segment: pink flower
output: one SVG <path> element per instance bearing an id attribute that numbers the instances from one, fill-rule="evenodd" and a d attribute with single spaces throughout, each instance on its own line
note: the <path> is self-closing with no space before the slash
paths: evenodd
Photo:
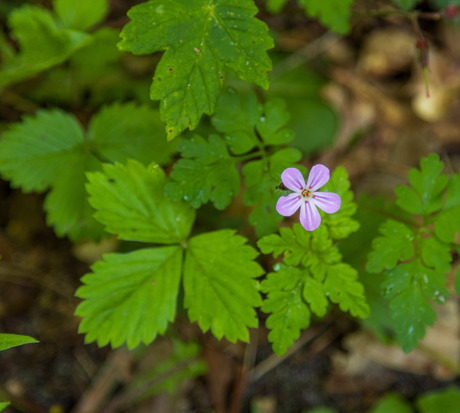
<path id="1" fill-rule="evenodd" d="M 284 216 L 292 216 L 300 207 L 300 222 L 306 230 L 312 231 L 319 227 L 321 220 L 317 207 L 327 213 L 334 213 L 339 210 L 341 203 L 341 199 L 339 195 L 331 192 L 318 192 L 318 189 L 325 185 L 329 181 L 330 175 L 329 169 L 325 165 L 318 164 L 312 167 L 306 184 L 301 172 L 295 168 L 288 168 L 284 170 L 281 176 L 283 184 L 289 189 L 295 192 L 285 196 L 281 196 L 278 201 L 276 207 L 278 213 Z"/>

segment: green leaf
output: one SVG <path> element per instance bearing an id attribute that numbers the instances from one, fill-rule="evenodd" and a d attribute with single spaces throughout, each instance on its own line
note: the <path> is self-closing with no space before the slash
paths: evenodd
<path id="1" fill-rule="evenodd" d="M 421 171 L 414 168 L 409 171 L 409 181 L 414 189 L 409 189 L 402 187 L 396 187 L 397 201 L 397 205 L 411 213 L 427 215 L 437 210 L 441 209 L 443 202 L 443 191 L 447 184 L 448 179 L 446 175 L 441 173 L 444 165 L 439 159 L 438 155 L 433 153 L 420 160 Z"/>
<path id="2" fill-rule="evenodd" d="M 358 280 L 358 274 L 356 270 L 347 264 L 343 263 L 327 266 L 327 274 L 324 283 L 324 288 L 325 292 L 333 303 L 339 304 L 340 309 L 343 311 L 349 311 L 354 316 L 364 318 L 369 315 L 369 307 L 366 301 L 363 285 Z"/>
<path id="3" fill-rule="evenodd" d="M 379 231 L 384 237 L 378 237 L 373 240 L 372 245 L 373 250 L 368 254 L 368 262 L 366 266 L 366 270 L 372 273 L 379 273 L 385 268 L 389 270 L 395 267 L 399 261 L 407 260 L 413 256 L 415 252 L 413 243 L 415 236 L 412 230 L 402 223 L 392 220 L 386 220 L 381 226 Z"/>
<path id="4" fill-rule="evenodd" d="M 307 14 L 313 17 L 317 17 L 323 24 L 332 30 L 340 34 L 347 34 L 350 29 L 350 25 L 349 21 L 350 15 L 350 7 L 354 0 L 330 0 L 326 1 L 318 0 L 298 0 L 300 4 L 304 7 Z"/>
<path id="5" fill-rule="evenodd" d="M 271 330 L 268 336 L 269 341 L 273 344 L 273 349 L 277 355 L 284 354 L 286 351 L 300 335 L 300 331 L 308 327 L 310 323 L 311 313 L 303 297 L 303 286 L 301 281 L 304 275 L 300 269 L 293 267 L 279 266 L 276 272 L 268 274 L 266 279 L 261 284 L 261 288 L 262 292 L 266 293 L 267 297 L 264 301 L 261 309 L 266 313 L 271 313 L 266 322 L 266 326 Z"/>
<path id="6" fill-rule="evenodd" d="M 203 331 L 210 330 L 219 339 L 223 337 L 234 343 L 237 339 L 248 342 L 249 336 L 247 327 L 257 327 L 257 319 L 254 307 L 261 305 L 261 299 L 254 278 L 263 274 L 263 270 L 254 260 L 258 253 L 251 247 L 245 244 L 246 238 L 236 235 L 234 230 L 222 230 L 203 234 L 193 237 L 189 242 L 185 260 L 183 281 L 185 294 L 184 305 L 188 310 L 188 316 L 192 322 L 196 321 Z"/>
<path id="7" fill-rule="evenodd" d="M 405 401 L 402 397 L 397 394 L 388 394 L 382 399 L 373 407 L 369 413 L 413 413 L 413 409 L 410 407 L 409 403 Z"/>
<path id="8" fill-rule="evenodd" d="M 433 222 L 436 236 L 441 240 L 447 243 L 451 243 L 455 241 L 456 237 L 456 233 L 460 233 L 460 173 L 450 177 L 446 190 L 446 202 L 442 210 L 434 216 Z"/>
<path id="9" fill-rule="evenodd" d="M 19 43 L 20 52 L 6 62 L 0 70 L 0 90 L 12 83 L 17 82 L 65 61 L 72 53 L 91 40 L 88 34 L 59 28 L 50 12 L 43 8 L 30 5 L 25 5 L 12 11 L 9 17 L 8 24 L 12 32 L 11 36 Z"/>
<path id="10" fill-rule="evenodd" d="M 102 20 L 108 12 L 108 0 L 80 0 L 76 2 L 73 0 L 53 0 L 53 7 L 59 17 L 67 29 L 72 29 L 84 31 Z"/>
<path id="11" fill-rule="evenodd" d="M 122 40 L 118 45 L 122 50 L 140 54 L 148 54 L 166 50 L 156 69 L 151 89 L 151 99 L 161 99 L 161 110 L 162 118 L 167 124 L 168 139 L 172 139 L 186 128 L 195 129 L 203 113 L 211 114 L 220 93 L 225 67 L 231 68 L 242 80 L 254 83 L 264 88 L 268 87 L 268 72 L 271 68 L 271 62 L 265 51 L 273 46 L 273 42 L 264 23 L 253 17 L 257 13 L 257 9 L 251 0 L 210 0 L 206 2 L 199 0 L 179 0 L 166 6 L 161 0 L 153 0 L 130 8 L 128 15 L 132 21 L 125 26 L 121 34 Z"/>
<path id="12" fill-rule="evenodd" d="M 10 405 L 10 402 L 0 402 L 0 412 L 4 410 L 6 407 Z"/>
<path id="13" fill-rule="evenodd" d="M 11 180 L 13 187 L 21 187 L 25 192 L 36 191 L 43 191 L 49 188 L 60 175 L 63 169 L 63 165 L 70 165 L 77 162 L 78 155 L 74 152 L 76 147 L 83 144 L 84 139 L 82 128 L 73 116 L 59 110 L 43 111 L 38 111 L 36 117 L 24 117 L 22 123 L 12 125 L 9 130 L 3 133 L 0 143 L 0 170 L 4 178 Z"/>
<path id="14" fill-rule="evenodd" d="M 392 0 L 400 7 L 405 10 L 409 10 L 413 8 L 416 4 L 420 2 L 422 0 Z"/>
<path id="15" fill-rule="evenodd" d="M 417 346 L 418 340 L 424 337 L 425 333 L 425 326 L 432 325 L 436 317 L 436 314 L 428 302 L 429 298 L 435 298 L 441 288 L 445 289 L 445 277 L 432 270 L 425 267 L 418 259 L 402 264 L 385 274 L 387 279 L 382 284 L 390 301 L 390 309 L 394 327 L 397 334 L 398 341 L 405 352 L 409 352 Z"/>
<path id="16" fill-rule="evenodd" d="M 87 192 L 85 186 L 87 182 L 85 173 L 89 171 L 95 171 L 101 169 L 101 164 L 95 157 L 89 154 L 85 156 L 83 148 L 81 148 L 81 154 L 67 163 L 65 168 L 57 176 L 52 189 L 48 194 L 45 200 L 44 208 L 47 213 L 47 223 L 54 227 L 55 233 L 59 236 L 63 236 L 67 235 L 71 240 L 75 240 L 88 238 L 95 240 L 99 239 L 103 231 L 103 226 L 92 217 L 95 211 L 90 205 L 87 199 Z"/>
<path id="17" fill-rule="evenodd" d="M 39 342 L 35 339 L 31 337 L 23 335 L 10 334 L 0 333 L 0 351 L 1 351 L 14 347 L 26 344 L 34 343 L 38 343 Z"/>
<path id="18" fill-rule="evenodd" d="M 286 103 L 281 99 L 273 99 L 264 104 L 264 115 L 257 119 L 256 128 L 265 145 L 282 145 L 291 141 L 294 135 L 292 130 L 285 128 L 285 126 L 289 120 L 289 114 L 286 109 Z"/>
<path id="19" fill-rule="evenodd" d="M 166 142 L 166 137 L 163 131 L 158 111 L 144 105 L 136 105 L 132 103 L 125 104 L 115 104 L 103 107 L 91 120 L 88 130 L 88 139 L 96 152 L 106 159 L 112 162 L 123 162 L 131 158 L 139 161 L 147 165 L 153 162 L 163 165 L 169 164 L 176 145 Z"/>
<path id="20" fill-rule="evenodd" d="M 240 184 L 240 177 L 233 158 L 229 154 L 223 140 L 217 135 L 210 135 L 207 140 L 195 134 L 190 140 L 183 140 L 179 143 L 178 148 L 183 157 L 174 165 L 174 169 L 171 174 L 172 181 L 166 185 L 166 195 L 175 201 L 183 199 L 189 202 L 192 207 L 197 208 L 211 200 L 217 209 L 224 209 L 239 192 Z"/>
<path id="21" fill-rule="evenodd" d="M 267 0 L 266 4 L 267 10 L 271 13 L 279 13 L 284 6 L 287 2 L 287 0 Z"/>
<path id="22" fill-rule="evenodd" d="M 447 274 L 450 270 L 451 267 L 450 262 L 452 261 L 452 257 L 450 253 L 450 246 L 437 240 L 436 238 L 421 238 L 420 241 L 421 256 L 426 266 L 434 268 L 438 272 L 443 274 Z"/>
<path id="23" fill-rule="evenodd" d="M 233 89 L 229 89 L 219 97 L 214 114 L 211 119 L 213 126 L 220 132 L 224 134 L 226 143 L 234 154 L 243 154 L 249 152 L 259 142 L 255 131 L 255 126 L 263 112 L 263 105 L 257 101 L 257 96 L 253 93 L 249 93 L 244 96 L 236 93 Z"/>
<path id="24" fill-rule="evenodd" d="M 174 321 L 182 264 L 182 248 L 177 246 L 143 249 L 125 254 L 106 254 L 103 259 L 92 266 L 93 272 L 84 276 L 81 281 L 85 284 L 78 289 L 76 295 L 85 300 L 77 306 L 76 314 L 83 318 L 78 332 L 86 334 L 85 342 L 97 341 L 99 347 L 110 343 L 112 347 L 121 346 L 125 341 L 130 350 L 142 342 L 148 344 L 154 340 L 157 334 L 161 334 L 165 332 L 169 322 Z"/>
<path id="25" fill-rule="evenodd" d="M 458 388 L 454 387 L 450 387 L 446 389 L 436 390 L 431 392 L 423 395 L 418 398 L 416 404 L 420 412 L 421 413 L 435 413 L 439 412 L 448 413 L 456 413 L 460 404 L 460 392 Z"/>
<path id="26" fill-rule="evenodd" d="M 341 207 L 335 214 L 326 214 L 321 212 L 322 220 L 322 225 L 327 227 L 331 238 L 336 239 L 342 239 L 347 237 L 352 233 L 359 229 L 359 222 L 352 218 L 357 208 L 356 204 L 353 201 L 354 195 L 350 188 L 351 185 L 345 167 L 339 166 L 332 173 L 329 182 L 321 190 L 337 193 L 341 198 Z"/>
<path id="27" fill-rule="evenodd" d="M 87 190 L 90 195 L 89 202 L 97 211 L 94 217 L 105 226 L 107 231 L 118 235 L 120 239 L 169 244 L 181 242 L 188 237 L 196 213 L 187 205 L 181 202 L 173 202 L 164 196 L 165 174 L 158 165 L 152 164 L 147 168 L 138 162 L 130 159 L 126 165 L 117 164 L 111 165 L 107 164 L 103 165 L 103 173 L 95 172 L 87 174 L 89 182 Z"/>

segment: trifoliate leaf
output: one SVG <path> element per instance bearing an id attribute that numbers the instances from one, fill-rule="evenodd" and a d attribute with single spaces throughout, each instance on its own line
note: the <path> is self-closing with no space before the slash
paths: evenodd
<path id="1" fill-rule="evenodd" d="M 30 5 L 25 5 L 12 11 L 9 18 L 8 23 L 11 30 L 11 36 L 19 42 L 19 53 L 5 63 L 0 71 L 0 90 L 12 83 L 17 82 L 65 61 L 77 49 L 90 41 L 90 36 L 84 33 L 59 28 L 50 12 L 43 8 Z"/>
<path id="2" fill-rule="evenodd" d="M 87 182 L 85 172 L 99 170 L 101 166 L 100 162 L 92 155 L 85 156 L 82 148 L 80 157 L 76 157 L 72 159 L 72 163 L 68 163 L 56 178 L 52 189 L 45 199 L 44 208 L 47 213 L 47 224 L 53 226 L 57 236 L 68 236 L 71 240 L 84 239 L 89 239 L 98 240 L 103 232 L 103 226 L 92 217 L 95 211 L 90 205 L 87 199 L 87 194 L 85 186 Z"/>
<path id="3" fill-rule="evenodd" d="M 232 152 L 237 155 L 249 152 L 258 142 L 257 136 L 255 132 L 255 126 L 262 115 L 263 111 L 263 105 L 259 103 L 254 93 L 249 93 L 243 96 L 236 93 L 233 89 L 229 89 L 219 97 L 214 114 L 211 119 L 213 126 L 220 132 L 224 134 L 226 142 Z"/>
<path id="4" fill-rule="evenodd" d="M 225 144 L 219 136 L 211 134 L 207 140 L 195 134 L 190 140 L 183 139 L 177 146 L 183 157 L 174 165 L 174 169 L 171 174 L 172 181 L 166 185 L 166 195 L 174 200 L 187 200 L 193 208 L 197 208 L 211 200 L 217 209 L 224 209 L 239 192 L 240 184 L 240 177 L 235 165 L 236 161 L 229 155 Z"/>
<path id="5" fill-rule="evenodd" d="M 276 272 L 268 274 L 266 279 L 261 284 L 261 290 L 268 295 L 261 308 L 265 313 L 271 313 L 266 322 L 266 326 L 271 330 L 268 336 L 269 341 L 272 343 L 274 352 L 279 355 L 284 354 L 286 351 L 300 335 L 301 330 L 307 328 L 310 323 L 311 313 L 303 297 L 303 286 L 301 281 L 304 275 L 299 268 L 282 266 Z"/>
<path id="6" fill-rule="evenodd" d="M 425 326 L 432 325 L 437 315 L 427 301 L 437 293 L 436 286 L 445 285 L 445 277 L 441 276 L 444 280 L 440 280 L 438 273 L 425 267 L 420 261 L 416 259 L 408 263 L 401 264 L 387 273 L 386 281 L 382 284 L 390 301 L 390 308 L 395 330 L 397 334 L 398 341 L 402 347 L 403 351 L 408 352 L 417 346 L 418 340 L 424 337 L 425 333 Z"/>
<path id="7" fill-rule="evenodd" d="M 416 404 L 418 409 L 420 413 L 435 413 L 439 412 L 448 413 L 456 413 L 460 404 L 460 390 L 456 387 L 450 387 L 446 389 L 436 390 L 426 394 L 424 394 L 418 398 Z"/>
<path id="8" fill-rule="evenodd" d="M 157 334 L 164 334 L 169 322 L 174 321 L 182 264 L 182 248 L 178 246 L 172 246 L 137 250 L 126 254 L 106 254 L 103 261 L 97 262 L 92 268 L 93 272 L 86 275 L 82 278 L 83 285 L 77 290 L 76 295 L 85 300 L 77 306 L 76 314 L 83 318 L 79 328 L 79 333 L 86 333 L 85 342 L 97 341 L 99 347 L 110 343 L 112 347 L 118 347 L 125 342 L 129 348 L 133 348 L 142 342 L 148 344 L 153 341 Z"/>
<path id="9" fill-rule="evenodd" d="M 23 335 L 10 334 L 0 333 L 0 351 L 1 351 L 14 347 L 26 344 L 33 343 L 37 343 L 39 342 L 35 339 L 31 337 Z"/>
<path id="10" fill-rule="evenodd" d="M 120 239 L 167 244 L 182 242 L 189 235 L 195 216 L 195 211 L 183 202 L 173 202 L 164 196 L 165 174 L 158 165 L 152 164 L 147 168 L 138 162 L 130 159 L 125 166 L 120 164 L 105 164 L 102 172 L 87 173 L 89 183 L 86 188 L 90 195 L 89 202 L 97 211 L 94 216 L 100 222 L 105 225 L 108 232 L 118 235 Z"/>
<path id="11" fill-rule="evenodd" d="M 368 262 L 366 266 L 367 271 L 374 273 L 379 273 L 385 268 L 389 270 L 395 267 L 399 261 L 407 260 L 413 256 L 415 252 L 413 243 L 415 236 L 412 230 L 402 223 L 392 220 L 387 220 L 380 226 L 380 233 L 384 236 L 375 238 L 372 243 L 373 250 L 368 254 Z"/>
<path id="12" fill-rule="evenodd" d="M 203 234 L 194 237 L 189 241 L 185 260 L 183 281 L 185 294 L 184 305 L 188 310 L 188 315 L 191 322 L 196 321 L 203 331 L 210 330 L 219 339 L 223 337 L 234 343 L 236 340 L 249 341 L 248 327 L 257 327 L 257 319 L 254 307 L 261 305 L 261 299 L 254 278 L 263 274 L 263 270 L 254 260 L 258 253 L 251 247 L 245 244 L 247 240 L 243 237 L 235 234 L 234 230 L 222 230 Z"/>
<path id="13" fill-rule="evenodd" d="M 338 304 L 342 311 L 349 311 L 352 316 L 364 318 L 369 315 L 369 307 L 366 301 L 363 285 L 358 280 L 358 274 L 356 270 L 347 264 L 343 263 L 327 266 L 327 274 L 324 283 L 324 288 L 325 292 L 329 297 L 332 302 Z"/>
<path id="14" fill-rule="evenodd" d="M 102 20 L 108 11 L 108 0 L 80 0 L 76 2 L 73 0 L 54 0 L 53 5 L 54 9 L 66 28 L 84 31 Z"/>
<path id="15" fill-rule="evenodd" d="M 347 34 L 350 29 L 350 25 L 349 21 L 350 15 L 350 7 L 354 0 L 330 0 L 326 1 L 318 0 L 298 0 L 299 2 L 305 9 L 306 14 L 317 18 L 326 26 L 332 30 L 340 34 Z"/>
<path id="16" fill-rule="evenodd" d="M 338 166 L 332 173 L 329 181 L 321 190 L 337 193 L 341 198 L 341 205 L 339 211 L 333 214 L 329 214 L 321 213 L 322 219 L 322 225 L 327 227 L 331 238 L 336 239 L 342 239 L 359 229 L 359 222 L 350 217 L 356 212 L 357 207 L 353 200 L 354 195 L 350 188 L 351 184 L 348 178 L 348 174 L 343 166 Z"/>
<path id="17" fill-rule="evenodd" d="M 441 209 L 443 202 L 443 191 L 446 186 L 448 179 L 446 175 L 441 173 L 443 168 L 443 164 L 439 159 L 438 155 L 432 153 L 421 160 L 420 164 L 421 168 L 420 170 L 414 168 L 409 171 L 409 181 L 414 189 L 409 189 L 402 187 L 396 187 L 397 200 L 397 204 L 402 208 L 411 213 L 427 215 L 437 210 Z"/>
<path id="18" fill-rule="evenodd" d="M 103 107 L 91 120 L 88 130 L 88 139 L 96 151 L 104 158 L 112 162 L 124 162 L 128 159 L 135 159 L 147 165 L 152 162 L 164 165 L 169 163 L 177 145 L 166 142 L 166 137 L 163 131 L 158 111 L 152 109 L 147 106 L 142 106 L 129 103 L 124 104 L 115 104 Z"/>
<path id="19" fill-rule="evenodd" d="M 161 99 L 161 110 L 162 118 L 167 124 L 168 139 L 172 139 L 186 128 L 195 129 L 203 113 L 211 114 L 220 93 L 225 67 L 231 68 L 242 80 L 254 83 L 264 88 L 268 87 L 267 71 L 271 70 L 271 62 L 265 51 L 273 46 L 273 42 L 264 23 L 253 17 L 257 13 L 257 9 L 251 0 L 212 0 L 208 2 L 197 0 L 181 0 L 165 5 L 162 0 L 152 0 L 131 8 L 128 14 L 132 21 L 126 25 L 121 33 L 122 41 L 118 44 L 122 50 L 140 54 L 166 50 L 156 69 L 151 89 L 151 99 Z"/>
<path id="20" fill-rule="evenodd" d="M 59 110 L 51 110 L 49 111 L 39 111 L 35 117 L 25 117 L 21 123 L 12 125 L 9 130 L 3 133 L 0 143 L 0 170 L 4 178 L 11 180 L 13 186 L 20 187 L 26 192 L 35 191 L 43 191 L 49 188 L 62 172 L 64 166 L 75 163 L 79 155 L 75 154 L 75 149 L 83 144 L 84 140 L 82 128 L 73 116 Z"/>

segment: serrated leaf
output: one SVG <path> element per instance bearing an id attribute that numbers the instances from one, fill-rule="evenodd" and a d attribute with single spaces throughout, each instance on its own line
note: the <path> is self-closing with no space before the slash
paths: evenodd
<path id="1" fill-rule="evenodd" d="M 248 327 L 257 327 L 257 319 L 254 307 L 261 305 L 261 299 L 254 279 L 262 274 L 263 270 L 254 260 L 258 253 L 251 247 L 245 244 L 247 240 L 243 237 L 235 234 L 234 230 L 222 230 L 203 234 L 191 238 L 189 242 L 185 260 L 183 281 L 185 294 L 184 305 L 187 309 L 189 318 L 192 322 L 197 321 L 200 328 L 204 331 L 210 330 L 219 339 L 223 337 L 234 343 L 236 340 L 249 341 Z"/>
<path id="2" fill-rule="evenodd" d="M 446 202 L 442 210 L 434 216 L 433 223 L 436 236 L 442 241 L 448 243 L 454 242 L 456 238 L 456 233 L 460 233 L 460 173 L 450 177 L 446 190 Z"/>
<path id="3" fill-rule="evenodd" d="M 174 169 L 171 174 L 172 181 L 166 185 L 166 195 L 175 201 L 183 199 L 189 202 L 192 207 L 197 208 L 211 200 L 217 209 L 224 209 L 239 192 L 240 184 L 240 177 L 236 167 L 236 162 L 228 153 L 226 146 L 221 138 L 217 135 L 210 135 L 207 140 L 195 134 L 190 140 L 182 140 L 177 146 L 183 157 L 174 165 Z"/>
<path id="4" fill-rule="evenodd" d="M 66 168 L 62 170 L 53 185 L 53 187 L 46 197 L 44 204 L 44 208 L 47 213 L 47 224 L 54 227 L 55 233 L 59 236 L 67 236 L 72 240 L 90 238 L 88 239 L 99 240 L 103 231 L 103 226 L 93 218 L 94 210 L 90 205 L 87 199 L 87 194 L 85 186 L 87 182 L 85 172 L 99 170 L 101 165 L 98 159 L 91 155 L 84 155 L 83 147 L 80 156 L 77 155 L 66 164 Z"/>
<path id="5" fill-rule="evenodd" d="M 413 243 L 415 236 L 412 230 L 402 223 L 392 220 L 386 220 L 381 226 L 379 231 L 384 237 L 378 237 L 373 240 L 372 245 L 373 250 L 368 254 L 368 261 L 366 266 L 366 270 L 372 273 L 380 273 L 384 268 L 391 269 L 395 267 L 399 261 L 407 260 L 413 256 L 415 252 Z"/>
<path id="6" fill-rule="evenodd" d="M 88 139 L 95 151 L 104 158 L 112 162 L 123 162 L 131 158 L 146 164 L 153 162 L 164 165 L 169 163 L 177 145 L 168 143 L 164 134 L 158 112 L 145 105 L 136 105 L 132 103 L 125 104 L 115 104 L 103 107 L 91 120 L 88 130 Z"/>
<path id="7" fill-rule="evenodd" d="M 264 115 L 257 119 L 256 128 L 265 145 L 282 145 L 291 141 L 294 135 L 292 130 L 285 128 L 290 116 L 286 109 L 286 103 L 281 99 L 273 99 L 264 104 Z"/>
<path id="8" fill-rule="evenodd" d="M 0 351 L 1 351 L 14 347 L 26 344 L 34 343 L 38 343 L 39 342 L 35 339 L 31 337 L 23 335 L 11 334 L 0 333 Z"/>
<path id="9" fill-rule="evenodd" d="M 21 7 L 13 10 L 9 17 L 8 24 L 12 32 L 11 36 L 18 41 L 20 52 L 6 62 L 0 71 L 0 90 L 12 83 L 17 82 L 65 61 L 76 50 L 91 40 L 88 34 L 59 28 L 50 12 L 43 8 L 30 5 L 24 5 Z"/>
<path id="10" fill-rule="evenodd" d="M 390 308 L 395 330 L 397 334 L 398 341 L 402 347 L 403 351 L 408 352 L 417 346 L 418 340 L 424 337 L 425 333 L 425 326 L 432 325 L 436 318 L 436 314 L 428 302 L 428 299 L 434 297 L 438 291 L 437 287 L 443 288 L 442 286 L 445 282 L 445 276 L 440 278 L 436 272 L 423 266 L 419 260 L 415 260 L 399 265 L 386 274 L 386 279 L 382 285 L 385 289 L 386 293 L 390 300 Z"/>
<path id="11" fill-rule="evenodd" d="M 320 317 L 323 317 L 326 313 L 328 302 L 325 296 L 325 286 L 321 282 L 314 278 L 308 276 L 304 276 L 303 281 L 304 281 L 304 285 L 302 293 L 305 301 L 310 304 L 311 311 Z"/>
<path id="12" fill-rule="evenodd" d="M 300 331 L 308 327 L 310 323 L 311 312 L 303 299 L 303 286 L 300 281 L 302 277 L 302 271 L 297 268 L 284 266 L 276 272 L 268 274 L 266 279 L 261 284 L 261 290 L 269 295 L 264 301 L 261 309 L 266 313 L 271 313 L 266 322 L 266 326 L 271 330 L 268 336 L 269 341 L 272 343 L 274 352 L 279 355 L 284 354 L 286 351 L 300 335 Z"/>
<path id="13" fill-rule="evenodd" d="M 443 191 L 447 184 L 448 179 L 446 175 L 441 173 L 443 168 L 443 164 L 439 159 L 438 155 L 433 153 L 420 160 L 420 170 L 414 168 L 409 171 L 409 181 L 417 194 L 411 189 L 397 188 L 397 204 L 408 212 L 427 215 L 437 210 L 441 209 L 443 202 Z M 417 201 L 417 195 L 419 198 Z"/>
<path id="14" fill-rule="evenodd" d="M 35 117 L 25 117 L 21 123 L 12 125 L 9 130 L 3 133 L 0 143 L 0 170 L 4 178 L 11 180 L 13 186 L 20 187 L 26 192 L 35 191 L 43 191 L 49 188 L 61 173 L 63 166 L 74 163 L 76 159 L 75 148 L 84 143 L 82 128 L 73 116 L 59 110 L 39 111 Z"/>
<path id="15" fill-rule="evenodd" d="M 65 28 L 84 31 L 102 20 L 108 11 L 108 0 L 81 0 L 77 1 L 71 0 L 53 0 L 53 7 L 59 17 L 63 23 Z"/>
<path id="16" fill-rule="evenodd" d="M 330 0 L 326 1 L 318 0 L 298 0 L 300 4 L 304 7 L 307 14 L 313 17 L 316 17 L 326 26 L 340 34 L 345 34 L 349 32 L 350 28 L 349 17 L 350 19 L 350 7 L 354 0 Z"/>
<path id="17" fill-rule="evenodd" d="M 84 276 L 81 281 L 85 284 L 77 290 L 76 295 L 85 300 L 77 306 L 76 314 L 83 318 L 79 328 L 79 333 L 86 333 L 85 342 L 97 341 L 99 347 L 110 343 L 112 347 L 118 347 L 125 342 L 129 348 L 133 348 L 142 342 L 148 344 L 153 341 L 157 334 L 161 334 L 165 332 L 169 322 L 174 320 L 176 308 L 176 301 L 180 280 L 182 264 L 182 248 L 178 246 L 143 249 L 125 254 L 106 254 L 103 259 L 92 266 L 93 272 Z"/>
<path id="18" fill-rule="evenodd" d="M 369 308 L 364 293 L 364 287 L 358 280 L 358 275 L 356 270 L 347 264 L 343 263 L 327 266 L 327 274 L 324 283 L 324 290 L 332 302 L 338 304 L 342 311 L 349 311 L 352 316 L 364 318 L 369 315 Z"/>
<path id="19" fill-rule="evenodd" d="M 253 17 L 258 12 L 252 0 L 211 0 L 204 2 L 197 0 L 181 0 L 166 5 L 160 0 L 153 0 L 130 8 L 128 15 L 132 21 L 125 26 L 121 34 L 122 40 L 118 46 L 123 50 L 143 54 L 166 50 L 156 69 L 151 89 L 151 99 L 161 99 L 161 108 L 162 118 L 167 124 L 168 139 L 172 139 L 186 128 L 195 129 L 203 113 L 211 114 L 220 91 L 225 67 L 229 67 L 243 80 L 254 83 L 264 88 L 268 87 L 267 71 L 271 70 L 271 62 L 265 51 L 273 46 L 273 42 L 264 23 Z"/>
<path id="20" fill-rule="evenodd" d="M 99 221 L 106 226 L 107 231 L 118 235 L 120 239 L 169 244 L 183 241 L 189 235 L 195 216 L 195 211 L 183 202 L 173 202 L 164 196 L 165 174 L 158 165 L 153 164 L 147 168 L 138 162 L 130 159 L 125 166 L 120 164 L 104 164 L 103 173 L 95 172 L 87 174 L 89 182 L 87 189 L 90 195 L 89 202 L 97 211 L 94 216 Z"/>
<path id="21" fill-rule="evenodd" d="M 460 392 L 458 388 L 454 387 L 450 387 L 445 389 L 436 390 L 426 394 L 421 395 L 417 400 L 416 404 L 420 412 L 421 413 L 435 413 L 439 412 L 448 413 L 456 413 L 460 404 Z"/>

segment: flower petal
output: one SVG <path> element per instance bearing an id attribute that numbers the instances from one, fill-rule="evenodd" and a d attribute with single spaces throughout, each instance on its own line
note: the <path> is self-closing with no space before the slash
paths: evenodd
<path id="1" fill-rule="evenodd" d="M 325 166 L 321 164 L 317 164 L 312 167 L 309 174 L 307 182 L 307 188 L 313 192 L 317 190 L 323 186 L 329 181 L 330 175 L 329 169 Z"/>
<path id="2" fill-rule="evenodd" d="M 284 185 L 289 189 L 296 192 L 301 192 L 305 187 L 305 182 L 304 178 L 299 170 L 295 168 L 286 168 L 281 175 L 281 178 Z"/>
<path id="3" fill-rule="evenodd" d="M 285 216 L 290 216 L 296 212 L 303 202 L 302 198 L 296 193 L 292 193 L 287 196 L 281 196 L 278 200 L 276 205 L 276 209 L 279 214 Z"/>
<path id="4" fill-rule="evenodd" d="M 300 222 L 305 229 L 309 231 L 312 231 L 319 227 L 321 222 L 321 218 L 319 212 L 313 202 L 307 202 L 303 201 L 301 206 L 300 213 Z"/>
<path id="5" fill-rule="evenodd" d="M 314 195 L 314 202 L 316 206 L 322 210 L 327 213 L 334 213 L 338 211 L 340 207 L 341 203 L 341 199 L 339 195 L 335 193 L 327 192 L 316 192 Z"/>

